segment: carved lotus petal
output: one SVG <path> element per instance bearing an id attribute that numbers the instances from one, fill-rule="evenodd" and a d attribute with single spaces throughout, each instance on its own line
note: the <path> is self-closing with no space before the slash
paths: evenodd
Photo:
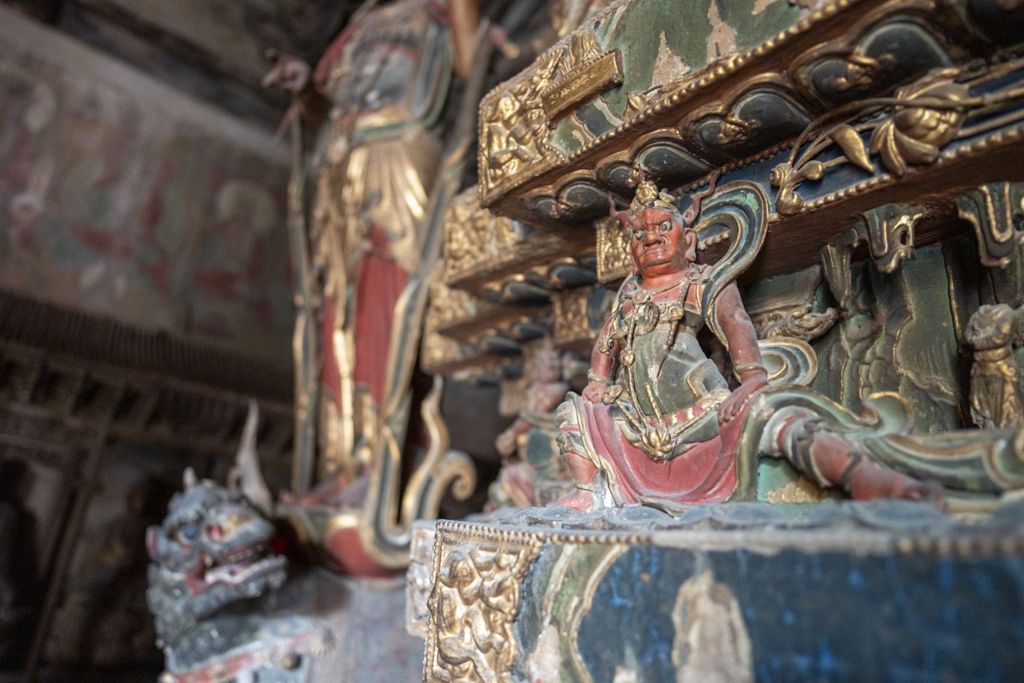
<path id="1" fill-rule="evenodd" d="M 955 136 L 961 124 L 963 116 L 960 112 L 953 110 L 934 110 L 925 108 L 915 107 L 906 109 L 898 113 L 894 118 L 895 125 L 898 130 L 909 138 L 938 147 L 948 144 Z"/>
<path id="2" fill-rule="evenodd" d="M 934 163 L 943 147 L 955 138 L 965 117 L 963 111 L 922 106 L 902 109 L 880 125 L 872 135 L 870 147 L 872 152 L 880 154 L 884 166 L 897 176 L 903 176 L 910 166 L 921 166 Z M 913 100 L 935 100 L 952 103 L 963 99 L 968 94 L 963 84 L 949 83 L 933 84 L 916 91 L 908 89 L 900 92 L 899 96 Z"/>
<path id="3" fill-rule="evenodd" d="M 898 176 L 904 175 L 911 165 L 919 166 L 931 164 L 937 159 L 939 152 L 939 147 L 926 141 L 916 139 L 900 130 L 897 125 L 895 120 L 889 120 L 882 124 L 875 132 L 872 138 L 872 151 L 880 154 L 884 166 L 891 172 Z"/>
<path id="4" fill-rule="evenodd" d="M 875 131 L 871 140 L 871 151 L 881 155 L 883 165 L 890 171 L 898 176 L 902 175 L 907 171 L 907 166 L 896 144 L 895 138 L 896 134 L 895 123 L 890 119 L 881 124 Z"/>
<path id="5" fill-rule="evenodd" d="M 836 145 L 841 149 L 848 160 L 869 173 L 874 172 L 874 167 L 870 160 L 865 146 L 858 132 L 849 125 L 843 124 L 838 126 L 832 131 L 831 136 Z"/>

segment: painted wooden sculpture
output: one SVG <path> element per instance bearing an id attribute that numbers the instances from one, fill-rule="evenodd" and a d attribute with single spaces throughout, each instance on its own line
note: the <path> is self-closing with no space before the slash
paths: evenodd
<path id="1" fill-rule="evenodd" d="M 558 503 L 579 508 L 645 502 L 700 503 L 728 501 L 737 488 L 736 454 L 752 402 L 768 384 L 768 374 L 754 329 L 733 279 L 735 261 L 728 256 L 716 266 L 696 263 L 697 237 L 693 227 L 703 198 L 714 189 L 696 195 L 684 215 L 675 205 L 675 199 L 645 180 L 640 182 L 629 211 L 613 212 L 627 234 L 635 271 L 622 285 L 593 351 L 588 383 L 581 395 L 571 394 L 560 409 L 563 452 L 570 466 L 578 490 Z M 840 486 L 857 499 L 888 497 L 919 499 L 929 495 L 930 486 L 864 458 L 852 443 L 818 427 L 819 419 L 809 410 L 782 412 L 764 427 L 760 448 L 782 454 L 824 487 Z M 707 325 L 727 350 L 738 385 L 733 391 L 720 370 L 703 350 L 698 335 Z"/>

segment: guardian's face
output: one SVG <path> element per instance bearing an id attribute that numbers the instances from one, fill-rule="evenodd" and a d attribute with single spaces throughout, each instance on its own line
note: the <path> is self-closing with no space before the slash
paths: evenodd
<path id="1" fill-rule="evenodd" d="M 694 235 L 692 230 L 684 230 L 677 216 L 668 211 L 655 208 L 647 208 L 635 216 L 624 225 L 630 244 L 631 255 L 638 272 L 643 276 L 654 276 L 683 270 L 688 262 L 687 253 L 692 246 Z"/>

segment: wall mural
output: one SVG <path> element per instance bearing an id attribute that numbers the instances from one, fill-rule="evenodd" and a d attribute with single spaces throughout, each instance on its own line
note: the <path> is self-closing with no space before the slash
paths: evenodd
<path id="1" fill-rule="evenodd" d="M 268 135 L 189 100 L 112 61 L 60 37 L 45 33 L 45 43 L 32 37 L 43 30 L 13 16 L 0 29 L 0 159 L 0 287 L 150 329 L 161 329 L 196 339 L 230 345 L 267 357 L 287 347 L 292 315 L 287 271 L 284 196 L 287 181 L 286 144 L 275 145 Z"/>

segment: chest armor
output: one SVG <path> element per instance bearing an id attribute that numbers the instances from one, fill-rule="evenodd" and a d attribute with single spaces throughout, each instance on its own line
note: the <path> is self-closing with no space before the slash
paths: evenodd
<path id="1" fill-rule="evenodd" d="M 706 356 L 696 337 L 705 324 L 703 312 L 699 308 L 702 281 L 685 281 L 680 287 L 678 296 L 668 301 L 657 301 L 642 289 L 624 292 L 624 301 L 616 308 L 613 334 L 620 341 L 621 349 L 614 379 L 616 384 L 623 385 L 635 399 L 633 408 L 645 417 L 667 416 L 692 407 L 703 397 L 728 392 L 728 384 L 715 364 Z"/>

